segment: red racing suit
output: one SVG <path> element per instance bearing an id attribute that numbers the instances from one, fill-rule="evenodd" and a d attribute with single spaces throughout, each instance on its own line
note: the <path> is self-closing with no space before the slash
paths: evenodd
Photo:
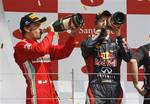
<path id="1" fill-rule="evenodd" d="M 50 61 L 55 60 L 62 59 L 69 56 L 71 53 L 75 45 L 74 42 L 74 37 L 72 37 L 70 36 L 66 42 L 65 45 L 52 45 L 52 43 L 54 32 L 49 32 L 47 36 L 40 42 L 38 42 L 35 40 L 30 40 L 26 39 L 22 40 L 18 43 L 16 45 L 14 48 L 15 50 L 14 55 L 16 63 L 17 63 L 22 71 L 24 76 L 26 80 L 27 85 L 26 94 L 26 104 L 59 104 L 58 97 L 56 92 L 52 81 L 49 74 L 48 75 L 49 70 L 48 63 L 49 65 Z"/>

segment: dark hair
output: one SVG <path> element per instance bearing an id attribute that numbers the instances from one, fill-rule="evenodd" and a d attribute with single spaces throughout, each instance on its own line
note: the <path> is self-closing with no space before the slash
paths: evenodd
<path id="1" fill-rule="evenodd" d="M 99 19 L 103 16 L 110 17 L 111 15 L 112 14 L 108 11 L 106 10 L 102 12 L 96 14 L 94 23 L 96 24 Z"/>
<path id="2" fill-rule="evenodd" d="M 26 32 L 24 29 L 20 29 L 23 36 L 24 34 L 25 36 Z"/>
<path id="3" fill-rule="evenodd" d="M 25 27 L 29 27 L 31 23 L 33 23 L 32 21 L 30 24 L 26 25 L 25 26 L 20 28 L 22 35 L 25 35 L 26 33 L 25 29 L 23 28 Z"/>

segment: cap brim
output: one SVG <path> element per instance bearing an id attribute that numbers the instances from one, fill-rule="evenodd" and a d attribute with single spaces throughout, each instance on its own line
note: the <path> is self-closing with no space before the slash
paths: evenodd
<path id="1" fill-rule="evenodd" d="M 34 21 L 35 22 L 37 22 L 42 23 L 46 21 L 48 19 L 45 17 L 42 18 Z"/>

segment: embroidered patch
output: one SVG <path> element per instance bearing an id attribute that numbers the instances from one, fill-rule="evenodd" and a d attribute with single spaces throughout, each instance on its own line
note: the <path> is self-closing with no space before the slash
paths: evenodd
<path id="1" fill-rule="evenodd" d="M 24 45 L 25 50 L 26 49 L 30 49 L 31 45 L 31 44 L 28 43 Z"/>

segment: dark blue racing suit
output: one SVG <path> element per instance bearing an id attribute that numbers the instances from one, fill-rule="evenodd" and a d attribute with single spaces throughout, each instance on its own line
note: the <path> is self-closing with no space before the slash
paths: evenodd
<path id="1" fill-rule="evenodd" d="M 93 38 L 89 38 L 82 42 L 81 45 L 82 56 L 84 57 L 86 64 L 89 77 L 89 83 L 87 91 L 87 95 L 86 104 L 120 104 L 123 94 L 120 82 L 120 67 L 122 59 L 126 61 L 128 63 L 131 58 L 131 54 L 130 50 L 127 45 L 125 41 L 124 42 L 121 36 L 119 36 L 116 41 L 114 41 L 110 38 L 107 40 L 102 40 L 98 39 L 99 37 L 94 40 L 91 39 Z"/>

